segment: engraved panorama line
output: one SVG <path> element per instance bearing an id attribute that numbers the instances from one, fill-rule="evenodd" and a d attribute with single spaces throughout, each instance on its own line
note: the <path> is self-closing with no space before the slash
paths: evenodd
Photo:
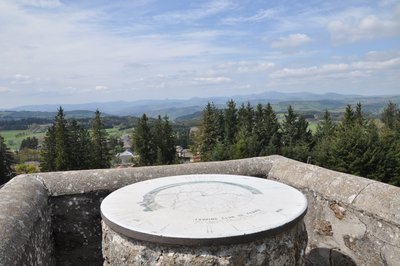
<path id="1" fill-rule="evenodd" d="M 155 200 L 156 195 L 160 192 L 167 189 L 184 185 L 198 184 L 205 183 L 216 183 L 220 184 L 236 186 L 245 189 L 249 191 L 253 194 L 263 194 L 261 191 L 253 187 L 246 185 L 222 181 L 192 181 L 188 182 L 182 182 L 163 186 L 155 189 L 147 193 L 143 196 L 143 201 L 139 202 L 140 206 L 144 207 L 144 211 L 153 211 L 164 207 L 158 204 Z"/>

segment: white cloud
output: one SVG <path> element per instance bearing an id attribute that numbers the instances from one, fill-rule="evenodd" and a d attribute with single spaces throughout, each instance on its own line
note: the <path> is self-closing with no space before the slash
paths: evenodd
<path id="1" fill-rule="evenodd" d="M 104 91 L 108 90 L 108 87 L 107 86 L 97 85 L 95 87 L 96 92 L 97 91 Z"/>
<path id="2" fill-rule="evenodd" d="M 278 12 L 276 9 L 264 9 L 260 10 L 254 15 L 246 17 L 240 16 L 242 17 L 230 17 L 222 19 L 222 23 L 225 24 L 229 24 L 231 25 L 239 23 L 252 22 L 256 22 L 265 21 L 263 20 L 274 18 Z"/>
<path id="3" fill-rule="evenodd" d="M 271 45 L 272 48 L 293 48 L 301 46 L 306 44 L 312 41 L 312 39 L 308 36 L 305 34 L 296 33 L 298 34 L 291 34 L 286 37 L 280 37 L 279 39 L 272 42 Z"/>
<path id="4" fill-rule="evenodd" d="M 153 19 L 169 23 L 176 24 L 182 22 L 190 22 L 205 18 L 209 16 L 215 15 L 222 12 L 232 8 L 233 6 L 232 2 L 228 0 L 212 0 L 198 8 L 187 10 L 167 13 L 159 15 L 154 16 Z"/>
<path id="5" fill-rule="evenodd" d="M 367 13 L 353 14 L 349 13 L 341 16 L 340 19 L 331 20 L 327 25 L 328 31 L 330 32 L 331 38 L 334 42 L 338 43 L 357 42 L 355 41 L 374 39 L 387 37 L 400 36 L 400 7 L 394 8 L 394 14 L 389 15 L 381 14 L 365 14 Z"/>
<path id="6" fill-rule="evenodd" d="M 269 70 L 274 68 L 275 64 L 270 62 L 258 62 L 244 61 L 240 61 L 238 62 L 228 62 L 218 65 L 217 68 L 240 73 L 248 73 L 264 71 Z"/>
<path id="7" fill-rule="evenodd" d="M 222 83 L 231 82 L 231 79 L 227 77 L 221 76 L 218 76 L 214 77 L 198 77 L 193 80 L 203 82 L 210 83 Z"/>
<path id="8" fill-rule="evenodd" d="M 16 80 L 29 80 L 30 78 L 30 76 L 28 75 L 19 74 L 15 74 L 14 77 Z"/>
<path id="9" fill-rule="evenodd" d="M 6 87 L 1 87 L 0 85 L 0 93 L 7 93 L 12 91 L 10 89 Z"/>
<path id="10" fill-rule="evenodd" d="M 12 78 L 11 84 L 31 84 L 35 81 L 34 80 L 31 76 L 27 75 L 19 74 L 15 74 Z"/>
<path id="11" fill-rule="evenodd" d="M 332 64 L 325 64 L 320 66 L 316 66 L 301 68 L 286 68 L 276 71 L 271 74 L 271 77 L 276 78 L 301 78 L 305 77 L 322 78 L 348 77 L 365 76 L 369 75 L 375 71 L 387 69 L 395 69 L 400 68 L 400 57 L 382 61 L 357 61 L 352 63 Z"/>
<path id="12" fill-rule="evenodd" d="M 44 8 L 53 8 L 62 6 L 62 3 L 58 0 L 17 0 L 17 3 L 27 6 L 30 6 Z"/>
<path id="13" fill-rule="evenodd" d="M 374 70 L 385 69 L 400 68 L 400 57 L 396 58 L 394 58 L 383 61 L 362 61 L 353 63 L 352 65 L 354 68 L 361 69 Z"/>

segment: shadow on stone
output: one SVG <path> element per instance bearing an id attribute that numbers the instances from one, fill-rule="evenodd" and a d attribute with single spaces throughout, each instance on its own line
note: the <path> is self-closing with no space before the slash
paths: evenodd
<path id="1" fill-rule="evenodd" d="M 322 266 L 356 266 L 356 264 L 352 258 L 340 252 L 341 251 L 336 249 L 322 248 L 314 248 L 307 254 L 306 255 L 306 266 L 317 266 L 315 265 Z"/>

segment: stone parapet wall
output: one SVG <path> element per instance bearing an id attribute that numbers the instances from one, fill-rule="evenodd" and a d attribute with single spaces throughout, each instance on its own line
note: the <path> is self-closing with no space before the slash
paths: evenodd
<path id="1" fill-rule="evenodd" d="M 305 220 L 309 237 L 307 257 L 310 265 L 400 265 L 400 188 L 360 177 L 333 171 L 311 165 L 301 163 L 278 156 L 270 156 L 273 166 L 269 173 L 268 178 L 279 181 L 300 189 L 307 196 L 309 207 Z"/>
<path id="2" fill-rule="evenodd" d="M 51 218 L 47 192 L 42 183 L 33 177 L 23 175 L 14 178 L 3 187 L 0 191 L 0 266 L 23 265 L 53 265 L 55 261 L 54 258 L 54 242 L 52 237 Z"/>
<path id="3" fill-rule="evenodd" d="M 335 172 L 322 168 L 297 162 L 280 156 L 271 156 L 231 161 L 148 167 L 47 173 L 18 176 L 0 189 L 0 265 L 52 265 L 56 264 L 71 265 L 102 265 L 101 249 L 100 202 L 109 193 L 123 186 L 148 179 L 164 176 L 207 173 L 245 175 L 261 177 L 277 180 L 297 188 L 304 192 L 309 202 L 309 209 L 305 219 L 309 239 L 307 260 L 309 265 L 340 265 L 344 263 L 362 265 L 400 265 L 400 188 L 351 175 Z"/>

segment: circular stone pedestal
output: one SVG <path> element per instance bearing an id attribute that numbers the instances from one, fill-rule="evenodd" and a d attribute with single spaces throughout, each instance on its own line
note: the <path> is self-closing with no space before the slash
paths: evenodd
<path id="1" fill-rule="evenodd" d="M 187 175 L 154 179 L 129 185 L 112 193 L 103 200 L 101 207 L 103 234 L 103 255 L 105 259 L 104 265 L 285 265 L 304 265 L 303 255 L 308 240 L 303 220 L 307 207 L 307 201 L 303 194 L 291 187 L 274 181 L 244 176 L 222 175 Z"/>

